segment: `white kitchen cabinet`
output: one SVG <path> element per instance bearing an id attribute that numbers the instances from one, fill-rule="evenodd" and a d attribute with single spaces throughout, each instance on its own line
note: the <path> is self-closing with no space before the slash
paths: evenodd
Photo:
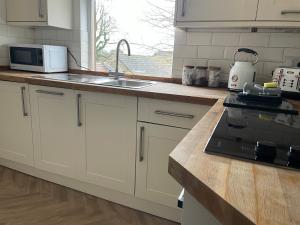
<path id="1" fill-rule="evenodd" d="M 33 146 L 32 141 L 31 118 L 29 101 L 28 90 L 28 85 L 26 84 L 0 81 L 0 157 L 13 161 L 29 165 L 33 165 Z"/>
<path id="2" fill-rule="evenodd" d="M 8 24 L 16 25 L 37 26 L 50 26 L 62 28 L 71 29 L 72 27 L 72 11 L 73 9 L 72 4 L 72 0 L 6 0 L 7 14 L 7 20 Z"/>
<path id="3" fill-rule="evenodd" d="M 247 28 L 251 27 L 266 28 L 296 28 L 300 27 L 300 5 L 299 0 L 226 0 L 228 1 L 220 0 L 176 0 L 175 26 L 181 28 Z"/>
<path id="4" fill-rule="evenodd" d="M 262 0 L 264 1 L 259 1 L 259 5 L 258 9 L 257 20 L 262 21 L 300 21 L 300 1 L 298 0 Z"/>
<path id="5" fill-rule="evenodd" d="M 196 21 L 251 21 L 255 20 L 257 10 L 258 0 L 205 0 L 176 0 L 177 5 L 176 9 L 177 11 L 176 16 L 176 20 L 180 22 L 189 21 L 191 22 Z"/>
<path id="6" fill-rule="evenodd" d="M 88 92 L 83 95 L 83 101 L 82 105 L 84 116 L 86 161 L 85 170 L 85 179 L 89 182 L 103 187 L 134 195 L 136 140 L 137 106 L 137 98 L 129 96 L 100 93 L 94 93 Z"/>
<path id="7" fill-rule="evenodd" d="M 182 189 L 178 183 L 168 174 L 168 161 L 169 155 L 180 141 L 185 137 L 189 130 L 185 129 L 171 127 L 160 125 L 139 122 L 137 127 L 139 132 L 137 136 L 137 146 L 136 173 L 136 191 L 135 193 L 137 197 L 172 207 L 177 207 L 177 199 Z"/>
<path id="8" fill-rule="evenodd" d="M 34 145 L 34 154 L 35 166 L 40 169 L 53 173 L 70 177 L 77 179 L 82 179 L 83 175 L 85 158 L 84 149 L 84 129 L 79 122 L 82 118 L 80 107 L 80 95 L 73 90 L 49 87 L 30 85 L 30 96 L 32 116 L 33 137 Z"/>

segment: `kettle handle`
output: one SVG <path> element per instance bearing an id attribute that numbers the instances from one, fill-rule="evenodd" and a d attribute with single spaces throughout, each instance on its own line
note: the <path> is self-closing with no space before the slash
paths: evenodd
<path id="1" fill-rule="evenodd" d="M 239 52 L 243 52 L 247 53 L 252 54 L 255 56 L 258 56 L 258 53 L 255 51 L 251 49 L 245 48 L 240 48 L 236 51 Z"/>
<path id="2" fill-rule="evenodd" d="M 253 65 L 254 65 L 258 63 L 259 56 L 257 52 L 251 49 L 245 48 L 240 48 L 235 52 L 234 57 L 234 62 L 236 62 L 236 57 L 237 53 L 241 53 L 242 52 L 254 55 L 255 57 L 256 55 L 256 59 L 253 63 Z"/>

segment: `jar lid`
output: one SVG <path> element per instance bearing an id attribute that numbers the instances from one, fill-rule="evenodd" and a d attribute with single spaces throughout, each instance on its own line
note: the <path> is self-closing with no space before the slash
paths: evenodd
<path id="1" fill-rule="evenodd" d="M 196 66 L 187 65 L 186 65 L 183 67 L 192 69 Z"/>
<path id="2" fill-rule="evenodd" d="M 221 70 L 221 67 L 220 67 L 211 66 L 207 69 L 217 71 Z"/>
<path id="3" fill-rule="evenodd" d="M 207 70 L 208 68 L 209 67 L 203 66 L 197 66 L 196 69 Z"/>

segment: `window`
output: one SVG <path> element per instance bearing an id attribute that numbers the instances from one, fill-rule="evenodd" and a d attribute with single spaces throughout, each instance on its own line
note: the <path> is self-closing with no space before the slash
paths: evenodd
<path id="1" fill-rule="evenodd" d="M 118 41 L 124 38 L 128 40 L 131 48 L 131 56 L 127 56 L 127 49 L 122 45 L 120 55 L 119 70 L 129 74 L 162 77 L 171 77 L 174 40 L 174 29 L 173 25 L 175 5 L 175 0 L 96 0 L 95 5 L 95 46 L 96 50 L 95 54 L 96 68 L 97 71 L 115 71 L 116 48 Z"/>

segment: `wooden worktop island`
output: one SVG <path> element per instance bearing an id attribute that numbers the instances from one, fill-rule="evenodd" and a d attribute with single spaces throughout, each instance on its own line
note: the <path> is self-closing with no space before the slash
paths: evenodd
<path id="1" fill-rule="evenodd" d="M 206 115 L 192 130 L 176 148 L 171 154 L 169 160 L 169 172 L 185 189 L 190 194 L 203 206 L 211 212 L 213 216 L 217 218 L 221 224 L 228 225 L 300 225 L 300 172 L 259 165 L 242 161 L 207 154 L 203 152 L 207 142 L 212 134 L 214 129 L 224 110 L 223 101 L 219 100 Z M 295 106 L 300 108 L 298 103 Z"/>

